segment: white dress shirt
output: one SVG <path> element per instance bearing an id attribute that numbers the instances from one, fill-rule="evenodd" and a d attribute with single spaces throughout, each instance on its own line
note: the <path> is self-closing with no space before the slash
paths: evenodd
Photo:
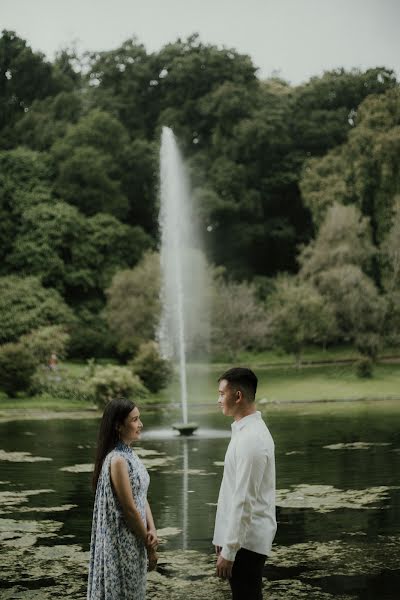
<path id="1" fill-rule="evenodd" d="M 213 541 L 214 545 L 222 547 L 221 555 L 227 560 L 234 561 L 237 552 L 241 547 L 264 555 L 269 554 L 276 531 L 275 500 L 275 463 L 273 439 L 259 411 L 232 423 L 232 436 L 225 455 L 224 470 L 218 501 Z"/>

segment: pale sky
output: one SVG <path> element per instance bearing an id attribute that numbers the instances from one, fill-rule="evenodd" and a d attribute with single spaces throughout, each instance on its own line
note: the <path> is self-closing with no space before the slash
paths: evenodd
<path id="1" fill-rule="evenodd" d="M 79 51 L 113 49 L 132 36 L 136 36 L 149 52 L 158 50 L 165 44 L 198 32 L 202 42 L 234 48 L 242 53 L 249 54 L 259 70 L 259 77 L 267 77 L 277 71 L 280 76 L 295 84 L 305 81 L 312 75 L 319 75 L 325 70 L 343 66 L 348 69 L 355 67 L 363 69 L 376 66 L 392 68 L 400 77 L 400 0 L 80 0 L 0 0 L 0 29 L 11 29 L 27 40 L 34 50 L 41 50 L 52 60 L 56 51 L 75 44 Z"/>

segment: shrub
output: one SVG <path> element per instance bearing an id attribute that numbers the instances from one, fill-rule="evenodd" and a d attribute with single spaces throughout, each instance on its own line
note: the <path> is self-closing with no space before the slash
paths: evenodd
<path id="1" fill-rule="evenodd" d="M 5 391 L 8 396 L 15 397 L 18 391 L 27 391 L 30 387 L 32 378 L 34 374 L 37 362 L 30 351 L 21 344 L 17 343 L 10 343 L 0 346 L 0 388 Z"/>
<path id="2" fill-rule="evenodd" d="M 158 346 L 155 342 L 150 341 L 140 345 L 137 355 L 130 363 L 134 373 L 138 375 L 145 385 L 151 392 L 155 393 L 165 387 L 171 380 L 173 373 L 173 366 L 171 362 L 161 357 Z"/>
<path id="3" fill-rule="evenodd" d="M 54 353 L 60 358 L 65 358 L 66 348 L 70 337 L 63 327 L 58 325 L 53 325 L 39 328 L 21 337 L 19 341 L 24 346 L 32 353 L 39 363 L 44 365 L 47 364 L 52 353 Z"/>
<path id="4" fill-rule="evenodd" d="M 130 399 L 143 398 L 147 396 L 147 390 L 138 376 L 133 374 L 130 368 L 126 367 L 110 365 L 103 367 L 98 367 L 95 372 L 94 376 L 88 381 L 88 390 L 93 394 L 94 400 L 99 408 L 104 408 L 108 401 L 116 397 L 125 397 Z"/>
<path id="5" fill-rule="evenodd" d="M 31 385 L 31 389 L 33 393 L 42 395 L 43 394 L 51 396 L 53 398 L 68 400 L 74 400 L 90 402 L 94 402 L 94 396 L 93 391 L 88 384 L 87 380 L 71 376 L 71 374 L 59 369 L 55 372 L 50 371 L 47 367 L 40 365 L 33 376 Z"/>
<path id="6" fill-rule="evenodd" d="M 373 374 L 373 362 L 370 358 L 366 357 L 362 357 L 357 361 L 356 366 L 356 372 L 359 378 L 371 378 Z"/>

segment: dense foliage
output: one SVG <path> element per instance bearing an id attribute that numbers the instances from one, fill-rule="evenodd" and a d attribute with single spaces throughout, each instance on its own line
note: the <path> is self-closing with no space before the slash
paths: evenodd
<path id="1" fill-rule="evenodd" d="M 223 267 L 224 276 L 214 279 L 212 339 L 215 353 L 233 357 L 239 349 L 257 349 L 277 345 L 300 355 L 304 343 L 351 342 L 366 356 L 374 359 L 383 339 L 397 344 L 400 337 L 399 197 L 400 189 L 400 89 L 393 72 L 382 67 L 360 71 L 333 70 L 296 87 L 276 78 L 260 81 L 249 57 L 232 50 L 202 43 L 196 35 L 167 45 L 151 54 L 135 39 L 128 40 L 118 49 L 79 56 L 63 51 L 50 63 L 13 32 L 3 31 L 0 41 L 0 203 L 1 343 L 15 342 L 40 327 L 65 326 L 70 336 L 69 351 L 73 356 L 131 356 L 154 336 L 159 310 L 159 288 L 155 249 L 158 243 L 157 204 L 158 151 L 161 125 L 170 125 L 177 134 L 188 163 L 210 264 Z"/>

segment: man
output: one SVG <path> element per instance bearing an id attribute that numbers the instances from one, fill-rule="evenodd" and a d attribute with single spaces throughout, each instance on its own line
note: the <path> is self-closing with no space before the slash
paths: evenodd
<path id="1" fill-rule="evenodd" d="M 232 435 L 225 457 L 223 478 L 219 494 L 213 542 L 217 555 L 217 575 L 222 578 L 229 579 L 233 600 L 262 600 L 262 576 L 265 559 L 271 548 L 276 531 L 275 504 L 275 471 L 274 442 L 268 429 L 255 405 L 255 397 L 257 386 L 257 376 L 248 368 L 232 368 L 219 377 L 219 397 L 218 402 L 224 415 L 233 417 Z"/>

